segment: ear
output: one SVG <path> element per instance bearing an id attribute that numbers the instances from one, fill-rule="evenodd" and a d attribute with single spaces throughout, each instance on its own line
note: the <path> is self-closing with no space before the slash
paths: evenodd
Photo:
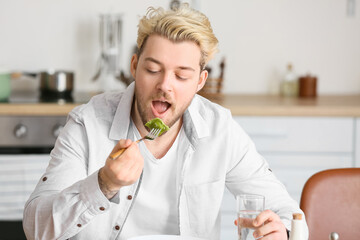
<path id="1" fill-rule="evenodd" d="M 136 71 L 138 62 L 138 58 L 137 54 L 134 54 L 131 59 L 130 70 L 132 75 L 135 80 L 136 78 Z"/>
<path id="2" fill-rule="evenodd" d="M 197 88 L 197 92 L 201 90 L 205 84 L 208 76 L 208 72 L 207 70 L 203 70 L 200 75 L 200 76 Z"/>

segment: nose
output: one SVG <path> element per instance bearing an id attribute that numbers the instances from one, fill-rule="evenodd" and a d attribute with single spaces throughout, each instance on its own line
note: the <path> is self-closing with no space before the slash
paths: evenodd
<path id="1" fill-rule="evenodd" d="M 173 82 L 174 78 L 174 74 L 170 72 L 164 72 L 161 76 L 157 85 L 158 86 L 156 87 L 164 92 L 171 92 L 172 90 Z"/>

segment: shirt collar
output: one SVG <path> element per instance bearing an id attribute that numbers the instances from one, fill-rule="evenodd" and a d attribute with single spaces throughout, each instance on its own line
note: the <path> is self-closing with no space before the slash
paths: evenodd
<path id="1" fill-rule="evenodd" d="M 115 113 L 111 127 L 109 135 L 109 138 L 114 140 L 125 139 L 127 138 L 130 124 L 131 116 L 131 111 L 134 93 L 135 86 L 135 82 L 132 82 L 127 88 L 124 92 L 122 97 L 121 98 Z"/>
<path id="2" fill-rule="evenodd" d="M 209 126 L 207 122 L 205 121 L 204 116 L 206 116 L 204 103 L 203 103 L 198 95 L 195 95 L 191 103 L 186 111 L 184 115 L 184 124 L 185 132 L 189 133 L 191 133 L 186 135 L 191 136 L 194 138 L 193 140 L 197 141 L 198 138 L 201 138 L 206 137 L 210 135 Z"/>

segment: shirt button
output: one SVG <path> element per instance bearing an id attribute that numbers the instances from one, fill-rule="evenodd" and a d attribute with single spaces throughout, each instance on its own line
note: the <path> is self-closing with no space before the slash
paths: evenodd
<path id="1" fill-rule="evenodd" d="M 42 181 L 46 181 L 47 179 L 47 177 L 43 177 Z"/>
<path id="2" fill-rule="evenodd" d="M 115 228 L 116 230 L 120 230 L 120 226 L 116 225 Z"/>
<path id="3" fill-rule="evenodd" d="M 81 228 L 79 227 L 83 226 L 81 224 L 77 224 L 77 227 Z"/>
<path id="4" fill-rule="evenodd" d="M 99 210 L 104 211 L 106 209 L 104 207 L 100 207 Z"/>
<path id="5" fill-rule="evenodd" d="M 132 198 L 132 195 L 128 195 L 127 198 L 128 200 L 132 200 L 133 196 Z"/>

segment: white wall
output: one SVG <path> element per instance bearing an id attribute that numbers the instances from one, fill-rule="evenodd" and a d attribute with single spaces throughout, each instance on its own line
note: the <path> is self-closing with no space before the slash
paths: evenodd
<path id="1" fill-rule="evenodd" d="M 218 75 L 218 64 L 221 57 L 226 57 L 225 87 L 224 92 L 231 93 L 264 93 L 275 92 L 270 88 L 279 81 L 287 63 L 292 62 L 297 73 L 303 75 L 309 72 L 319 77 L 319 94 L 360 94 L 360 1 L 356 0 L 355 16 L 347 16 L 346 12 L 347 0 L 191 0 L 200 10 L 207 14 L 212 22 L 214 30 L 220 42 L 220 52 L 210 64 L 215 70 L 214 74 Z M 122 59 L 123 65 L 128 73 L 128 63 L 136 38 L 138 17 L 145 13 L 149 5 L 168 7 L 170 0 L 159 0 L 155 1 L 141 0 L 131 1 L 119 0 L 0 0 L 0 65 L 5 65 L 11 69 L 35 71 L 49 68 L 74 70 L 76 74 L 76 90 L 97 88 L 90 80 L 94 73 L 99 52 L 98 29 L 98 14 L 111 11 L 124 13 L 124 48 Z"/>

